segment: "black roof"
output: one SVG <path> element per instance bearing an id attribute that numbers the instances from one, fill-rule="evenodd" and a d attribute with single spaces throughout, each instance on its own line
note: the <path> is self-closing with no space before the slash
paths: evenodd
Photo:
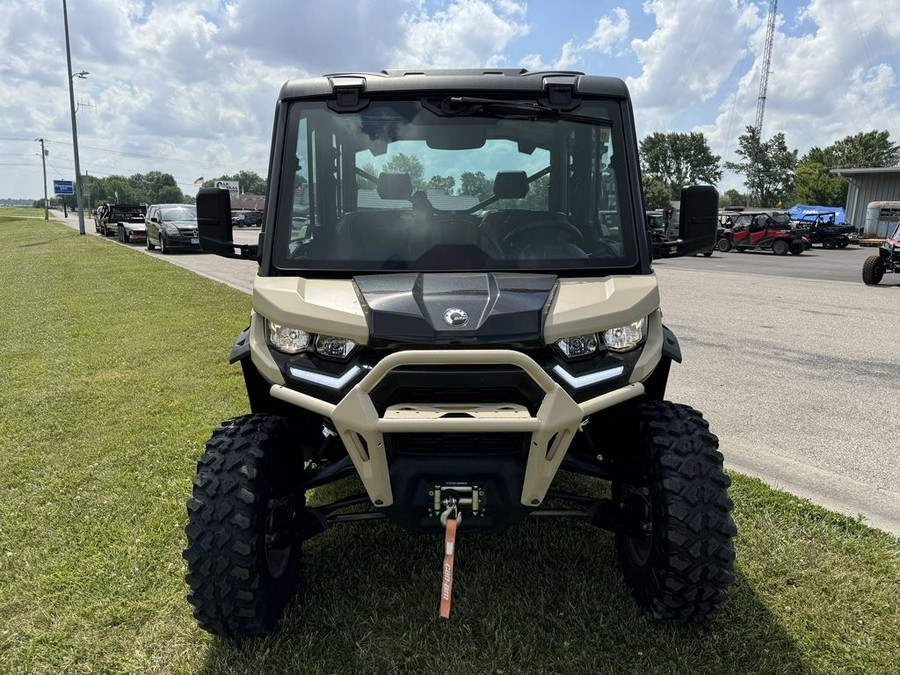
<path id="1" fill-rule="evenodd" d="M 630 97 L 625 83 L 619 78 L 595 76 L 573 71 L 538 71 L 532 72 L 522 69 L 460 69 L 456 70 L 386 70 L 376 73 L 338 73 L 303 79 L 291 80 L 282 85 L 280 100 L 298 98 L 331 96 L 335 87 L 358 87 L 370 95 L 475 92 L 483 94 L 522 93 L 534 95 L 543 92 L 551 85 L 574 87 L 574 94 L 609 97 L 625 99 Z"/>

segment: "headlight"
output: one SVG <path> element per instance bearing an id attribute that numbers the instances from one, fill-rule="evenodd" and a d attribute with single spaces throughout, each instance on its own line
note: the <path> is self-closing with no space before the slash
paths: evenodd
<path id="1" fill-rule="evenodd" d="M 635 348 L 643 341 L 645 334 L 646 318 L 641 318 L 640 320 L 622 327 L 614 328 L 603 332 L 602 336 L 607 348 L 610 350 L 618 352 L 624 352 Z"/>
<path id="2" fill-rule="evenodd" d="M 306 351 L 316 351 L 321 357 L 341 360 L 346 358 L 359 346 L 357 342 L 343 337 L 312 334 L 297 328 L 286 326 L 266 319 L 268 342 L 274 349 L 287 354 L 296 354 Z"/>
<path id="3" fill-rule="evenodd" d="M 175 224 L 169 223 L 164 223 L 162 228 L 167 234 L 176 236 L 180 234 L 180 232 Z"/>
<path id="4" fill-rule="evenodd" d="M 563 354 L 567 359 L 576 358 L 592 354 L 597 351 L 599 343 L 598 337 L 596 333 L 592 333 L 564 338 L 556 342 L 556 346 Z"/>
<path id="5" fill-rule="evenodd" d="M 277 350 L 289 354 L 296 354 L 306 350 L 311 340 L 311 335 L 304 331 L 272 322 L 267 320 L 266 322 L 268 330 L 268 342 Z"/>
<path id="6" fill-rule="evenodd" d="M 355 341 L 347 338 L 320 335 L 316 338 L 315 347 L 317 353 L 324 357 L 342 359 L 347 357 L 358 345 Z"/>

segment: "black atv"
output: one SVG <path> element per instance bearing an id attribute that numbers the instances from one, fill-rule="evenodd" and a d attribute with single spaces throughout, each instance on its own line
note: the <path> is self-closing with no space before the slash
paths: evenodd
<path id="1" fill-rule="evenodd" d="M 814 217 L 808 214 L 796 222 L 797 227 L 805 229 L 808 237 L 810 246 L 818 244 L 826 249 L 845 248 L 851 244 L 851 236 L 854 232 L 854 227 L 850 225 L 842 225 L 835 222 L 836 213 L 832 212 L 816 213 Z"/>

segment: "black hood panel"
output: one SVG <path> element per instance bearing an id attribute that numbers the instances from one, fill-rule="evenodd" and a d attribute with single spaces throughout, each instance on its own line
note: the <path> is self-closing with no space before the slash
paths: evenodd
<path id="1" fill-rule="evenodd" d="M 402 273 L 398 274 L 357 276 L 353 279 L 367 316 L 372 344 L 388 345 L 405 344 L 436 345 L 463 344 L 536 344 L 541 342 L 543 323 L 556 282 L 555 275 L 501 273 Z"/>

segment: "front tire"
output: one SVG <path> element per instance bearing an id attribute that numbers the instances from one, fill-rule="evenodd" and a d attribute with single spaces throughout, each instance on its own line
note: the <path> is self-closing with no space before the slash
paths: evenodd
<path id="1" fill-rule="evenodd" d="M 303 493 L 297 492 L 302 468 L 302 454 L 289 444 L 288 426 L 283 417 L 257 414 L 228 420 L 215 430 L 198 462 L 192 498 L 188 502 L 187 546 L 183 552 L 187 563 L 188 601 L 194 606 L 194 615 L 201 628 L 217 635 L 239 638 L 263 635 L 272 632 L 298 585 L 302 540 L 299 530 L 306 504 Z"/>
<path id="2" fill-rule="evenodd" d="M 802 243 L 800 243 L 791 245 L 790 250 L 791 255 L 800 255 L 806 250 L 806 246 Z"/>
<path id="3" fill-rule="evenodd" d="M 733 504 L 727 492 L 731 479 L 723 472 L 723 456 L 718 450 L 718 440 L 700 413 L 690 407 L 663 401 L 642 403 L 637 409 L 637 433 L 630 463 L 633 469 L 631 483 L 613 482 L 613 496 L 620 501 L 620 508 L 639 515 L 633 529 L 616 534 L 616 544 L 625 579 L 638 605 L 648 618 L 678 624 L 702 622 L 723 611 L 734 576 L 734 550 L 732 541 L 737 531 L 731 516 Z"/>
<path id="4" fill-rule="evenodd" d="M 147 233 L 146 240 L 146 246 L 147 250 L 152 251 L 155 249 L 155 245 L 151 242 L 150 238 L 149 233 Z"/>
<path id="5" fill-rule="evenodd" d="M 164 234 L 160 233 L 159 243 L 160 247 L 160 253 L 164 255 L 168 255 L 171 251 L 167 244 L 166 239 Z"/>
<path id="6" fill-rule="evenodd" d="M 864 263 L 862 271 L 862 279 L 866 285 L 878 285 L 884 276 L 884 264 L 880 257 L 876 255 L 868 257 Z"/>
<path id="7" fill-rule="evenodd" d="M 732 246 L 731 242 L 728 238 L 722 237 L 724 238 L 720 238 L 716 244 L 716 248 L 720 251 L 724 253 L 729 251 Z"/>

